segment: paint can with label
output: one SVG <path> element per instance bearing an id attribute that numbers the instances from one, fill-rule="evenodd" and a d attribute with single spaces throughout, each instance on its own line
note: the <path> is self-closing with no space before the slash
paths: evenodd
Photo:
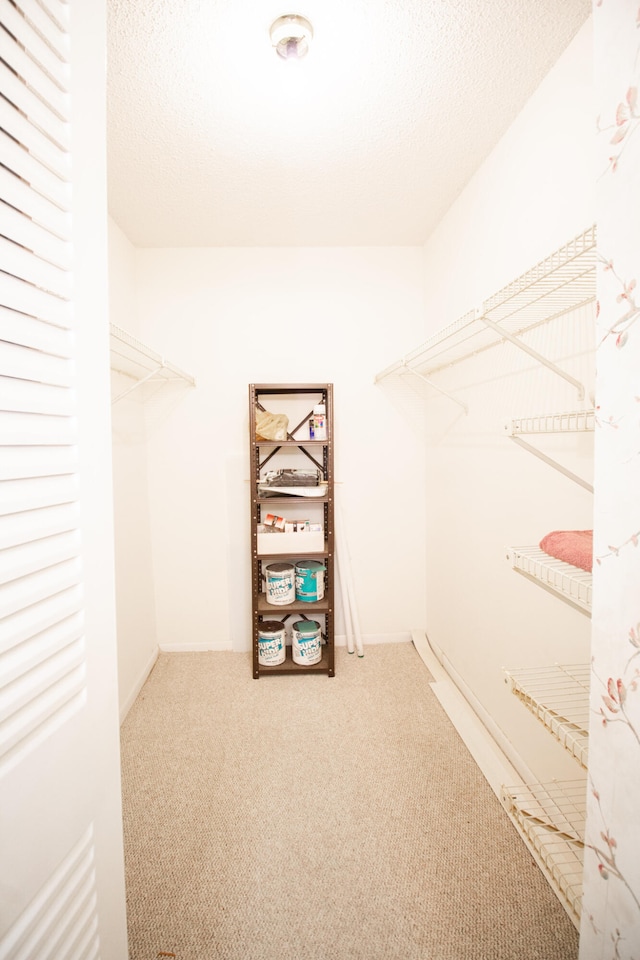
<path id="1" fill-rule="evenodd" d="M 278 605 L 283 605 L 291 603 L 295 601 L 295 586 L 294 565 L 287 563 L 274 563 L 266 566 L 266 601 L 271 604 Z"/>
<path id="2" fill-rule="evenodd" d="M 324 598 L 324 579 L 325 567 L 322 562 L 313 560 L 301 560 L 295 564 L 295 599 L 305 602 L 314 602 Z"/>
<path id="3" fill-rule="evenodd" d="M 320 624 L 313 620 L 302 620 L 294 623 L 292 630 L 292 657 L 294 662 L 301 665 L 310 665 L 321 661 L 321 631 Z"/>
<path id="4" fill-rule="evenodd" d="M 258 628 L 258 663 L 265 666 L 274 666 L 283 663 L 286 657 L 286 635 L 284 625 L 279 621 L 263 621 Z"/>

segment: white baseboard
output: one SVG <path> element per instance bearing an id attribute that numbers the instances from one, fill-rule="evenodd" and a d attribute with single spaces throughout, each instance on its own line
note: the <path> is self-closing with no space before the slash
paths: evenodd
<path id="1" fill-rule="evenodd" d="M 138 680 L 124 702 L 120 707 L 120 724 L 122 724 L 139 693 L 151 672 L 157 660 L 159 653 L 159 648 L 156 647 L 150 658 L 146 664 Z"/>
<path id="2" fill-rule="evenodd" d="M 222 641 L 224 642 L 206 643 L 178 644 L 173 643 L 169 644 L 160 644 L 159 648 L 161 652 L 181 653 L 188 652 L 210 652 L 208 651 L 219 652 L 232 651 L 232 645 L 231 641 Z"/>
<path id="3" fill-rule="evenodd" d="M 363 648 L 366 652 L 367 645 L 410 642 L 412 638 L 411 633 L 395 633 L 391 634 L 384 634 L 366 635 L 362 637 Z M 334 642 L 336 647 L 345 647 L 347 643 L 346 635 L 335 635 Z M 235 650 L 242 653 L 251 652 L 251 646 L 247 645 L 244 648 Z M 219 646 L 214 649 L 231 649 L 231 647 L 224 647 Z M 167 646 L 164 646 L 160 649 L 167 650 L 171 649 Z M 291 642 L 290 637 L 288 639 L 288 646 Z M 188 649 L 180 646 L 180 650 Z"/>
<path id="4" fill-rule="evenodd" d="M 399 643 L 410 642 L 412 638 L 411 633 L 394 633 L 392 634 L 386 634 L 364 635 L 362 639 L 363 646 L 365 650 L 367 645 L 371 645 L 391 643 Z M 346 635 L 336 635 L 334 641 L 336 646 L 346 646 Z"/>
<path id="5" fill-rule="evenodd" d="M 208 651 L 221 652 L 234 650 L 231 641 L 224 641 L 208 644 L 204 643 L 198 644 L 178 644 L 174 643 L 160 644 L 159 648 L 160 652 L 203 652 Z M 364 648 L 369 645 L 393 643 L 409 643 L 413 636 L 409 633 L 391 633 L 389 634 L 379 634 L 365 635 L 362 639 Z M 335 646 L 346 646 L 346 635 L 335 635 Z M 235 652 L 248 653 L 252 647 L 248 646 L 244 649 Z"/>
<path id="6" fill-rule="evenodd" d="M 506 784 L 515 785 L 524 782 L 522 777 L 446 669 L 436 656 L 424 632 L 416 630 L 412 632 L 412 639 L 417 651 L 434 679 L 430 685 L 450 720 L 497 797 L 501 798 L 501 787 Z M 521 761 L 517 765 L 522 770 L 523 765 Z"/>

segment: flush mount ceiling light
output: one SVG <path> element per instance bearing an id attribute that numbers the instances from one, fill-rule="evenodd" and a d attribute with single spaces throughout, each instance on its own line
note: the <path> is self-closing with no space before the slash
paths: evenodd
<path id="1" fill-rule="evenodd" d="M 270 29 L 270 36 L 272 44 L 275 48 L 278 55 L 284 59 L 302 59 L 308 51 L 310 41 L 313 37 L 313 28 L 307 19 L 298 15 L 290 14 L 282 16 L 275 20 Z"/>

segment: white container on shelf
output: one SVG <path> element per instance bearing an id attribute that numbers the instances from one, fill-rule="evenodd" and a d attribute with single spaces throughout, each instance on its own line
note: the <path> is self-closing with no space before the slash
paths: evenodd
<path id="1" fill-rule="evenodd" d="M 315 532 L 257 533 L 257 551 L 259 555 L 315 553 L 321 553 L 324 549 L 324 535 L 323 531 Z"/>
<path id="2" fill-rule="evenodd" d="M 323 441 L 327 439 L 326 409 L 324 404 L 314 405 L 312 418 L 310 422 L 310 438 Z"/>

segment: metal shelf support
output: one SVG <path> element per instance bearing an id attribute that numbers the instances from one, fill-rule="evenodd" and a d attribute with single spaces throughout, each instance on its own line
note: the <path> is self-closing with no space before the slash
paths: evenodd
<path id="1" fill-rule="evenodd" d="M 518 436 L 511 436 L 510 439 L 515 443 L 534 455 L 538 458 L 581 486 L 589 492 L 593 493 L 593 485 L 568 469 L 563 465 Z"/>
<path id="2" fill-rule="evenodd" d="M 522 438 L 523 434 L 539 436 L 561 433 L 582 433 L 593 432 L 595 423 L 595 410 L 588 410 L 538 416 L 511 420 L 505 424 L 505 431 L 511 440 L 593 494 L 593 485 L 571 471 L 562 464 Z"/>
<path id="3" fill-rule="evenodd" d="M 506 330 L 504 326 L 491 320 L 483 314 L 479 314 L 478 318 L 482 323 L 493 331 L 499 336 L 500 340 L 505 340 L 511 343 L 557 375 L 573 385 L 576 389 L 580 400 L 583 400 L 585 396 L 585 390 L 584 385 L 563 370 L 547 358 L 526 344 L 520 339 Z"/>

